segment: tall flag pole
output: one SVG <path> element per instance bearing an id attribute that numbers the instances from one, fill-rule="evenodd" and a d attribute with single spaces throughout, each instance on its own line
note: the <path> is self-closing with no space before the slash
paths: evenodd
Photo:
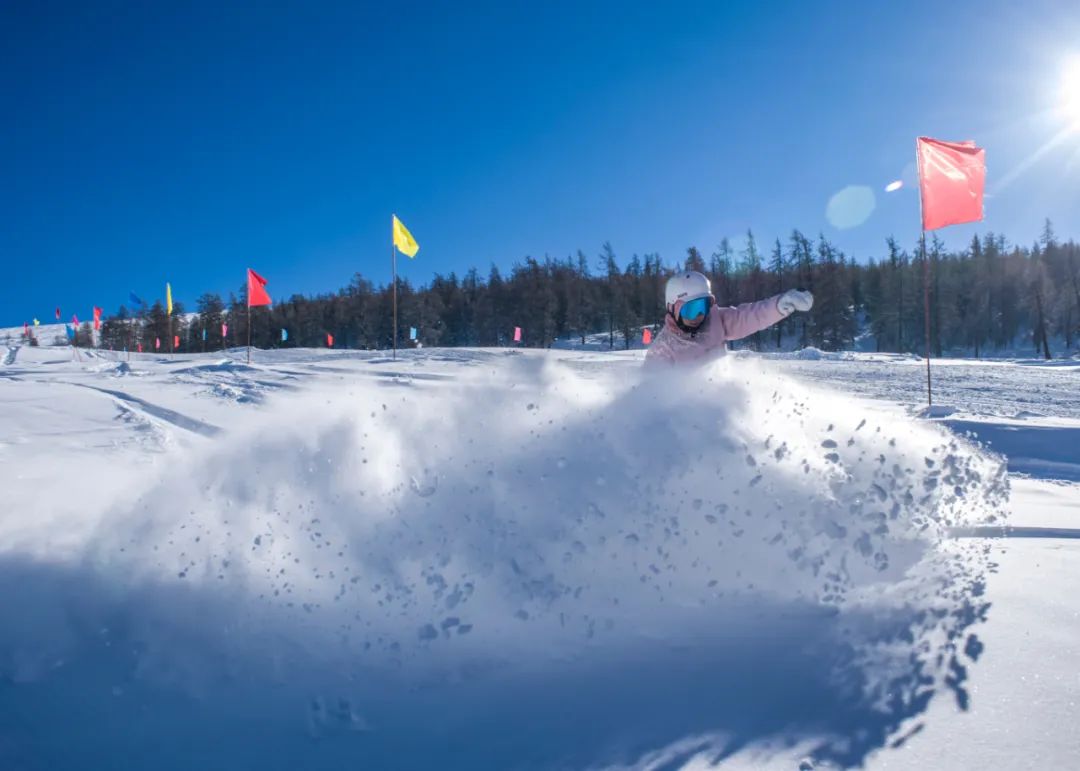
<path id="1" fill-rule="evenodd" d="M 251 349 L 252 307 L 271 305 L 271 299 L 265 288 L 268 281 L 249 267 L 247 275 L 247 339 L 247 363 L 251 363 Z"/>
<path id="2" fill-rule="evenodd" d="M 392 245 L 392 303 L 393 307 L 392 322 L 392 339 L 393 353 L 392 357 L 396 362 L 397 344 L 397 291 L 396 268 L 396 258 L 397 250 L 396 241 Z"/>
<path id="3" fill-rule="evenodd" d="M 393 357 L 396 361 L 398 331 L 397 324 L 397 290 L 396 267 L 396 257 L 398 249 L 411 259 L 417 254 L 419 247 L 412 235 L 394 213 L 392 217 L 392 259 L 393 303 Z"/>
<path id="4" fill-rule="evenodd" d="M 166 288 L 166 305 L 168 324 L 168 337 L 170 344 L 170 353 L 174 353 L 172 344 L 173 340 L 172 329 L 172 320 L 173 306 L 171 290 L 171 284 L 167 281 Z"/>
<path id="5" fill-rule="evenodd" d="M 983 220 L 983 200 L 986 170 L 984 149 L 976 146 L 974 141 L 948 142 L 927 137 L 918 137 L 916 141 L 916 153 L 920 181 L 921 247 L 924 271 L 925 347 L 927 367 L 927 389 L 928 407 L 932 407 L 932 394 L 930 364 L 930 270 L 925 241 L 926 232 L 952 225 Z"/>

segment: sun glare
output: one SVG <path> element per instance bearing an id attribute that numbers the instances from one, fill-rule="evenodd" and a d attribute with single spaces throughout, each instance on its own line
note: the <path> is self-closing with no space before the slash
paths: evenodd
<path id="1" fill-rule="evenodd" d="M 1062 81 L 1062 107 L 1068 119 L 1080 128 L 1080 55 L 1070 60 L 1064 70 Z"/>

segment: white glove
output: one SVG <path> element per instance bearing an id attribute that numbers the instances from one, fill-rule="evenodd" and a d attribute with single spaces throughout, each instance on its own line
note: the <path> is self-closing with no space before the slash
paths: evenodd
<path id="1" fill-rule="evenodd" d="M 785 315 L 789 315 L 796 311 L 807 312 L 813 307 L 813 297 L 812 292 L 795 289 L 791 289 L 780 295 L 777 304 L 778 310 Z"/>

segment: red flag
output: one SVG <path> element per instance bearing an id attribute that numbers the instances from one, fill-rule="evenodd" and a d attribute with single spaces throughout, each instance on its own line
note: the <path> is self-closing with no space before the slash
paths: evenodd
<path id="1" fill-rule="evenodd" d="M 253 270 L 248 268 L 248 307 L 262 306 L 271 304 L 271 299 L 264 287 L 268 281 Z"/>
<path id="2" fill-rule="evenodd" d="M 93 309 L 94 325 L 95 330 L 100 330 L 100 321 L 103 311 L 101 308 L 95 306 Z"/>
<path id="3" fill-rule="evenodd" d="M 327 340 L 327 346 L 329 347 L 333 347 L 334 341 L 333 335 L 329 333 L 328 332 L 326 336 Z"/>
<path id="4" fill-rule="evenodd" d="M 141 342 L 137 344 L 137 349 L 139 353 L 142 353 L 143 351 L 143 347 L 141 343 Z"/>
<path id="5" fill-rule="evenodd" d="M 954 143 L 919 136 L 917 140 L 917 156 L 919 172 L 923 230 L 934 230 L 950 225 L 978 221 L 983 218 L 983 197 L 985 181 L 985 150 L 977 147 L 973 141 Z"/>
<path id="6" fill-rule="evenodd" d="M 60 320 L 61 316 L 61 310 L 58 306 L 55 310 L 55 316 L 56 320 Z"/>
<path id="7" fill-rule="evenodd" d="M 24 336 L 28 338 L 30 337 L 29 323 L 24 322 Z"/>
<path id="8" fill-rule="evenodd" d="M 642 341 L 644 345 L 650 345 L 652 341 L 652 334 L 650 328 L 646 328 L 643 330 Z"/>
<path id="9" fill-rule="evenodd" d="M 174 349 L 180 347 L 180 339 L 178 335 L 174 336 Z"/>

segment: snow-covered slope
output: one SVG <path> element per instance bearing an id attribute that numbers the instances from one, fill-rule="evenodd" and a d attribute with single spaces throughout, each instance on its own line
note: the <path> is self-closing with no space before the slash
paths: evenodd
<path id="1" fill-rule="evenodd" d="M 986 673 L 995 585 L 1023 589 L 999 575 L 1001 541 L 956 534 L 1012 532 L 1004 461 L 951 430 L 948 421 L 979 417 L 959 411 L 929 422 L 904 410 L 904 361 L 731 357 L 697 372 L 646 378 L 637 351 L 615 354 L 458 349 L 410 351 L 394 362 L 383 354 L 296 350 L 207 357 L 92 356 L 77 363 L 63 350 L 20 348 L 0 370 L 0 570 L 5 591 L 0 608 L 0 767 L 464 768 L 724 767 L 896 765 L 956 739 L 956 709 L 979 715 L 981 688 L 1009 666 Z M 897 390 L 861 386 L 863 370 L 894 371 Z M 1071 487 L 1024 479 L 1027 496 L 1053 489 L 1072 502 Z M 1065 371 L 1013 367 L 1031 382 L 1051 383 Z M 1069 517 L 1052 498 L 1042 501 L 1060 528 Z M 1016 552 L 1016 575 L 1029 573 L 1030 553 Z M 1016 713 L 1006 705 L 993 712 L 994 726 Z M 1067 428 L 1074 417 L 1063 405 L 1053 417 Z M 1065 560 L 1054 575 L 1074 576 Z M 1062 667 L 1077 657 L 1058 649 Z"/>
<path id="2" fill-rule="evenodd" d="M 32 333 L 41 346 L 53 346 L 58 344 L 66 346 L 67 337 L 66 324 L 62 323 L 44 323 L 35 327 L 31 325 Z M 27 343 L 22 326 L 14 327 L 0 328 L 0 343 L 6 350 L 23 345 Z"/>

